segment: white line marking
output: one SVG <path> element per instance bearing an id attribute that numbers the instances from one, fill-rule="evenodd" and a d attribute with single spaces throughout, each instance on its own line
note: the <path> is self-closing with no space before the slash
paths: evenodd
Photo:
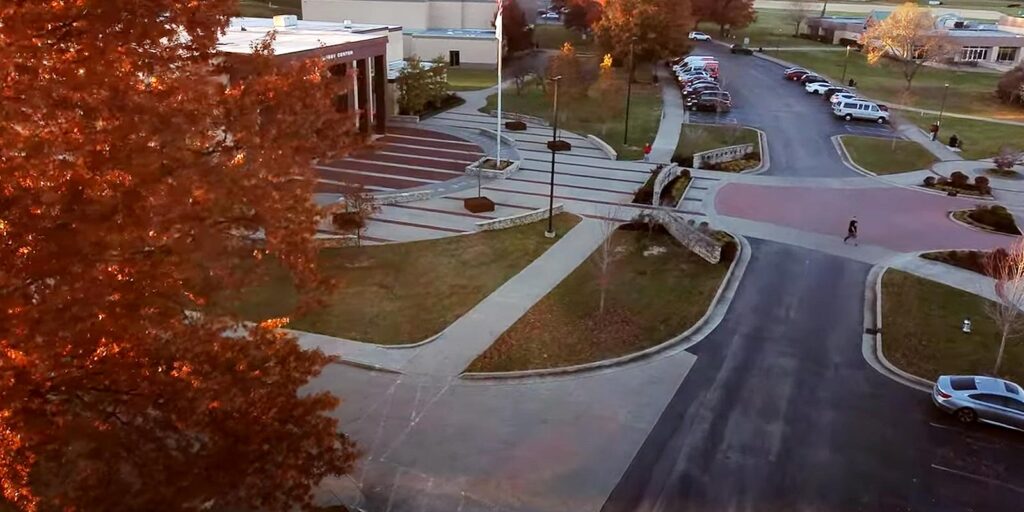
<path id="1" fill-rule="evenodd" d="M 958 475 L 967 478 L 985 482 L 991 484 L 1001 486 L 1022 494 L 1024 494 L 1024 488 L 1023 488 L 997 480 L 986 477 L 980 476 L 949 468 L 948 468 L 934 464 L 931 464 L 932 468 Z"/>
<path id="2" fill-rule="evenodd" d="M 443 180 L 432 180 L 420 178 L 416 178 L 403 175 L 398 175 L 375 173 L 366 171 L 362 171 L 324 166 L 315 166 L 315 168 L 323 170 L 353 174 L 374 177 L 388 178 L 401 180 L 412 181 L 427 183 L 438 183 Z"/>
<path id="3" fill-rule="evenodd" d="M 466 145 L 477 149 L 478 145 L 471 142 L 432 138 L 415 136 L 407 135 L 403 135 L 390 133 L 385 135 L 391 137 L 392 137 L 433 142 L 439 142 L 444 143 Z"/>
<path id="4" fill-rule="evenodd" d="M 385 145 L 395 146 L 409 148 L 432 151 L 446 153 L 458 153 L 476 156 L 483 154 L 478 151 L 466 151 L 447 149 L 427 147 L 404 144 L 393 142 L 385 142 Z"/>
<path id="5" fill-rule="evenodd" d="M 374 160 L 364 159 L 349 158 L 341 162 L 343 165 L 346 161 L 350 162 L 367 163 L 377 165 L 404 168 L 449 174 L 458 175 L 464 175 L 466 172 L 461 172 L 435 168 L 393 163 L 389 162 L 383 162 Z"/>

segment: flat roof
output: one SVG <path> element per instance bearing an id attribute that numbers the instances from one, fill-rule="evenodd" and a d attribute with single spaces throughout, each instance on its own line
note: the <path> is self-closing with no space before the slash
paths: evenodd
<path id="1" fill-rule="evenodd" d="M 334 46 L 382 38 L 386 38 L 386 34 L 366 34 L 354 33 L 351 29 L 340 23 L 299 21 L 296 26 L 286 27 L 275 27 L 272 18 L 232 18 L 226 32 L 220 38 L 217 46 L 219 51 L 229 53 L 252 54 L 252 44 L 262 40 L 271 30 L 277 32 L 273 46 L 274 54 L 284 55 L 319 49 L 324 46 Z M 387 25 L 379 25 L 378 31 L 388 29 Z"/>
<path id="2" fill-rule="evenodd" d="M 438 29 L 411 30 L 405 31 L 402 33 L 418 37 L 456 38 L 471 39 L 496 39 L 496 31 L 492 29 Z"/>
<path id="3" fill-rule="evenodd" d="M 990 37 L 1013 38 L 1018 38 L 1024 41 L 1024 35 L 995 29 L 951 29 L 947 31 L 950 36 L 955 37 Z"/>

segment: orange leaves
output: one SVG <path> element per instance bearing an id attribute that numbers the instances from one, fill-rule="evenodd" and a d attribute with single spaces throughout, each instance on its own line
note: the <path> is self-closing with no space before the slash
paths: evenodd
<path id="1" fill-rule="evenodd" d="M 258 324 L 260 327 L 266 329 L 279 329 L 287 326 L 291 319 L 287 317 L 281 317 L 279 318 L 273 318 L 264 320 Z"/>

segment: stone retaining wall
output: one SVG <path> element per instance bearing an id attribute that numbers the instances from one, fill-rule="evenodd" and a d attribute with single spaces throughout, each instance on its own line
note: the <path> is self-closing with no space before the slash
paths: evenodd
<path id="1" fill-rule="evenodd" d="M 478 230 L 482 231 L 503 229 L 528 224 L 546 219 L 548 215 L 548 208 L 540 209 L 512 216 L 478 222 L 476 224 Z M 552 212 L 553 216 L 564 211 L 564 204 L 559 203 L 554 205 Z"/>
<path id="2" fill-rule="evenodd" d="M 661 194 L 667 184 L 680 175 L 683 169 L 673 162 L 667 167 L 662 169 L 656 178 L 653 185 L 653 194 L 652 205 L 656 206 L 660 205 Z"/>
<path id="3" fill-rule="evenodd" d="M 654 212 L 654 218 L 659 221 L 674 238 L 696 254 L 710 263 L 716 264 L 721 261 L 722 245 L 717 241 L 697 228 L 690 225 L 680 217 L 660 211 Z"/>
<path id="4" fill-rule="evenodd" d="M 698 169 L 702 168 L 706 164 L 712 164 L 725 162 L 739 159 L 749 153 L 753 152 L 755 146 L 751 143 L 740 145 L 725 147 L 697 153 L 693 154 L 693 166 Z"/>
<path id="5" fill-rule="evenodd" d="M 617 160 L 617 152 L 608 144 L 600 138 L 596 136 L 587 134 L 586 139 L 597 146 L 612 160 Z"/>
<path id="6" fill-rule="evenodd" d="M 475 176 L 479 173 L 484 177 L 502 179 L 507 178 L 520 168 L 520 160 L 512 160 L 511 165 L 501 170 L 497 170 L 481 169 L 480 167 L 484 161 L 493 158 L 485 156 L 466 166 L 465 171 L 467 175 Z M 502 160 L 506 160 L 504 157 Z"/>
<path id="7" fill-rule="evenodd" d="M 389 192 L 377 194 L 373 194 L 374 202 L 379 205 L 390 205 L 411 202 L 430 200 L 434 192 L 431 190 L 416 190 L 418 191 L 396 192 Z"/>

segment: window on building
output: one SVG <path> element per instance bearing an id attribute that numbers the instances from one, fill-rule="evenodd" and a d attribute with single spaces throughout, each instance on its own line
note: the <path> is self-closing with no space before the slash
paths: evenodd
<path id="1" fill-rule="evenodd" d="M 960 61 L 987 61 L 991 50 L 991 47 L 986 47 L 966 46 L 961 49 L 960 56 Z"/>
<path id="2" fill-rule="evenodd" d="M 449 50 L 449 66 L 460 66 L 460 51 L 456 50 Z"/>
<path id="3" fill-rule="evenodd" d="M 1002 62 L 1015 62 L 1018 54 L 1019 48 L 1015 47 L 1003 47 L 999 49 L 997 56 L 997 61 Z"/>

